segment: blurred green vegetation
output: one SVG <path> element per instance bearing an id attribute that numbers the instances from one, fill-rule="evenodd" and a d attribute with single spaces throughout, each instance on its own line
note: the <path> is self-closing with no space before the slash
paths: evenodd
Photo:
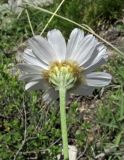
<path id="1" fill-rule="evenodd" d="M 15 66 L 17 62 L 15 58 L 15 54 L 20 46 L 32 35 L 25 11 L 23 11 L 19 18 L 10 11 L 5 9 L 4 12 L 0 10 L 0 160 L 12 160 L 20 147 L 21 149 L 17 157 L 16 160 L 27 160 L 33 158 L 47 160 L 57 160 L 56 155 L 61 153 L 61 144 L 62 146 L 61 135 L 59 113 L 59 108 L 57 103 L 48 106 L 42 102 L 42 92 L 28 92 L 24 91 L 24 84 L 18 80 L 18 75 L 13 75 L 11 66 Z M 68 130 L 69 138 L 69 143 L 78 146 L 78 156 L 80 156 L 80 160 L 91 160 L 101 153 L 105 154 L 102 160 L 120 160 L 124 159 L 124 115 L 124 91 L 123 93 L 124 85 L 124 62 L 122 57 L 118 56 L 113 56 L 107 65 L 102 69 L 105 69 L 113 75 L 112 85 L 106 87 L 101 97 L 101 91 L 95 91 L 93 97 L 75 97 L 68 106 L 67 111 Z M 81 24 L 85 23 L 97 30 L 100 26 L 107 25 L 111 25 L 123 16 L 124 2 L 123 0 L 83 0 L 66 0 L 65 2 L 58 12 L 58 14 L 69 18 Z M 39 34 L 49 19 L 50 15 L 47 14 L 33 8 L 27 7 L 35 33 Z M 67 39 L 68 36 L 72 29 L 77 26 L 72 24 L 54 17 L 54 18 L 46 30 L 44 36 L 47 32 L 47 31 L 53 28 L 57 28 L 61 30 Z M 54 4 L 46 8 L 51 11 L 55 10 L 60 2 L 60 0 L 55 0 Z M 25 126 L 27 132 L 25 142 L 21 148 L 25 135 Z M 120 28 L 124 28 L 121 24 Z M 85 110 L 82 110 L 83 106 Z"/>
<path id="2" fill-rule="evenodd" d="M 111 0 L 113 1 L 109 0 L 90 0 L 88 4 L 87 3 L 87 8 L 85 8 L 84 13 L 84 22 L 93 27 L 96 28 L 99 26 L 100 27 L 102 27 L 102 25 L 110 25 L 117 21 L 119 18 L 120 20 L 123 15 L 124 3 L 124 1 L 122 0 Z"/>

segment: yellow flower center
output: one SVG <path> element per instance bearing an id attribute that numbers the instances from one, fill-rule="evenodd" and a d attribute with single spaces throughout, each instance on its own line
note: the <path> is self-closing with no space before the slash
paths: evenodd
<path id="1" fill-rule="evenodd" d="M 79 66 L 74 62 L 68 61 L 65 61 L 61 62 L 55 62 L 50 65 L 49 69 L 44 71 L 43 73 L 44 77 L 48 82 L 56 87 L 57 90 L 60 86 L 62 87 L 66 87 L 64 88 L 69 89 L 71 88 L 75 85 L 81 83 L 82 79 L 83 80 L 81 72 L 82 72 L 82 71 Z"/>

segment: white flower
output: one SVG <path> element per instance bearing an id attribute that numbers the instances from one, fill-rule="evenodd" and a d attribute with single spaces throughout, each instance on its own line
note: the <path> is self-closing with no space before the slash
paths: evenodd
<path id="1" fill-rule="evenodd" d="M 99 43 L 97 39 L 91 34 L 84 36 L 84 32 L 77 28 L 72 31 L 66 47 L 66 43 L 64 38 L 60 31 L 55 29 L 48 32 L 47 39 L 40 36 L 36 36 L 28 40 L 29 47 L 24 51 L 23 57 L 25 64 L 18 64 L 19 69 L 23 72 L 20 78 L 26 82 L 25 90 L 39 90 L 41 89 L 46 91 L 43 98 L 51 100 L 58 98 L 58 92 L 57 88 L 60 81 L 64 81 L 62 85 L 65 87 L 67 87 L 68 93 L 74 93 L 80 95 L 88 95 L 92 94 L 93 90 L 99 87 L 103 87 L 109 84 L 112 78 L 110 74 L 102 72 L 91 72 L 107 61 L 108 56 L 106 51 L 106 47 L 103 44 Z"/>

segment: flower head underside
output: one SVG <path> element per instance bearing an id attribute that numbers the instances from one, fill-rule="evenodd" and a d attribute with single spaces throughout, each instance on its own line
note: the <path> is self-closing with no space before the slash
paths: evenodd
<path id="1" fill-rule="evenodd" d="M 90 34 L 85 36 L 82 30 L 75 28 L 71 33 L 67 45 L 63 36 L 60 31 L 55 29 L 48 32 L 46 39 L 41 36 L 35 36 L 28 40 L 29 47 L 24 51 L 23 56 L 24 63 L 18 65 L 19 68 L 23 73 L 20 78 L 26 82 L 25 90 L 37 90 L 41 89 L 47 91 L 45 95 L 46 96 L 52 99 L 58 98 L 58 88 L 60 85 L 66 88 L 70 93 L 73 92 L 79 95 L 88 95 L 92 94 L 93 90 L 99 87 L 103 87 L 107 85 L 111 82 L 111 75 L 107 73 L 103 72 L 94 72 L 95 69 L 99 67 L 107 61 L 108 55 L 106 51 L 106 47 L 102 44 L 98 42 L 98 41 L 94 36 Z"/>
<path id="2" fill-rule="evenodd" d="M 83 76 L 81 76 L 82 69 L 78 66 L 79 65 L 75 63 L 77 62 L 67 61 L 58 62 L 60 61 L 57 62 L 57 61 L 50 65 L 50 66 L 48 70 L 44 70 L 43 72 L 44 78 L 45 79 L 50 83 L 54 85 L 54 86 L 57 90 L 60 86 L 60 85 L 66 88 L 67 90 L 71 88 L 75 85 L 79 85 L 79 84 L 83 83 L 84 79 L 83 80 Z"/>

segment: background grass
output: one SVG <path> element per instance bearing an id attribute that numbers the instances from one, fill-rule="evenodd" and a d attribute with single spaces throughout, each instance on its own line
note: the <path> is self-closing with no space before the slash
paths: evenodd
<path id="1" fill-rule="evenodd" d="M 0 7 L 0 30 L 0 160 L 12 160 L 21 146 L 24 139 L 25 133 L 24 134 L 25 126 L 27 132 L 25 142 L 16 158 L 17 160 L 37 159 L 50 160 L 48 159 L 56 160 L 56 155 L 61 153 L 61 146 L 62 146 L 60 125 L 59 112 L 59 108 L 57 103 L 49 105 L 44 104 L 42 100 L 42 92 L 31 92 L 31 93 L 24 91 L 24 83 L 18 81 L 18 75 L 13 75 L 16 69 L 12 69 L 16 64 L 15 54 L 22 44 L 24 42 L 32 35 L 25 11 L 21 15 L 17 20 L 17 15 L 16 15 L 10 11 Z M 109 63 L 105 65 L 102 69 L 106 70 L 113 75 L 113 79 L 111 85 L 104 89 L 95 91 L 93 97 L 77 97 L 70 99 L 67 110 L 68 131 L 69 137 L 69 144 L 77 145 L 78 151 L 78 156 L 80 160 L 91 160 L 95 159 L 112 160 L 124 160 L 124 91 L 123 93 L 124 86 L 123 84 L 124 80 L 124 63 L 123 58 L 118 55 L 115 55 L 110 58 Z M 124 0 L 107 0 L 103 1 L 99 0 L 86 1 L 78 0 L 66 0 L 58 12 L 60 15 L 65 16 L 81 24 L 85 23 L 97 30 L 101 30 L 102 26 L 107 26 L 107 28 L 123 16 L 122 11 L 124 4 Z M 47 14 L 32 8 L 28 8 L 29 13 L 35 34 L 39 34 L 47 22 L 50 16 Z M 47 31 L 53 28 L 59 28 L 67 39 L 68 39 L 69 34 L 75 26 L 72 24 L 57 18 L 54 18 L 44 33 L 46 36 Z M 60 2 L 59 0 L 55 0 L 53 5 L 46 8 L 51 11 L 55 11 Z"/>

